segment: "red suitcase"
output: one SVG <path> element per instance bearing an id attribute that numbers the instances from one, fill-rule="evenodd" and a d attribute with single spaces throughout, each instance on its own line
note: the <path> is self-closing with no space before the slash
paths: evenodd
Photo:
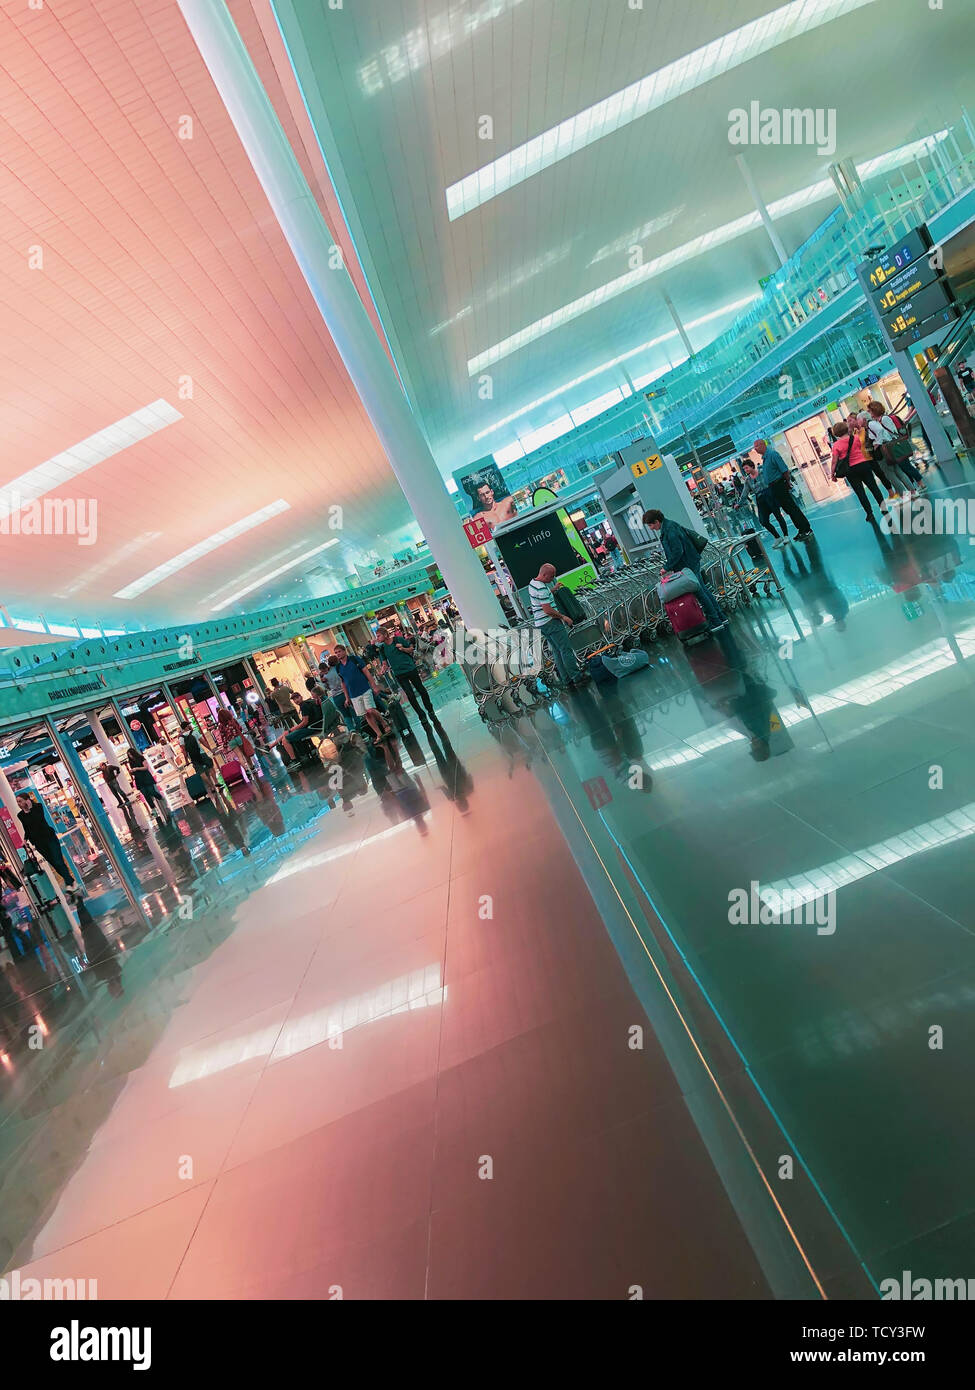
<path id="1" fill-rule="evenodd" d="M 224 781 L 230 785 L 244 780 L 244 774 L 241 765 L 237 760 L 231 760 L 221 766 L 220 773 Z"/>
<path id="2" fill-rule="evenodd" d="M 700 603 L 694 593 L 687 593 L 664 603 L 666 615 L 675 633 L 682 642 L 694 642 L 703 640 L 709 635 L 709 626 Z"/>

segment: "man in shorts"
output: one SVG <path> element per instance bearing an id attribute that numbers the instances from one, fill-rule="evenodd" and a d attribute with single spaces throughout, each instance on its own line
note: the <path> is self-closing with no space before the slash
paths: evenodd
<path id="1" fill-rule="evenodd" d="M 362 660 L 349 652 L 343 645 L 336 645 L 334 653 L 338 662 L 338 669 L 346 695 L 355 714 L 364 720 L 372 732 L 377 746 L 381 746 L 392 738 L 392 730 L 377 709 L 376 698 L 377 690 L 374 679 Z"/>

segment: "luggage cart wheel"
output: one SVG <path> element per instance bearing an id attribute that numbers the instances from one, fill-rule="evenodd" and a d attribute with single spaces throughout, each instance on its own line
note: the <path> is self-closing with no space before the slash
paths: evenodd
<path id="1" fill-rule="evenodd" d="M 651 627 L 648 626 L 643 628 L 640 634 L 640 639 L 641 643 L 649 643 L 656 640 L 656 631 Z"/>
<path id="2" fill-rule="evenodd" d="M 666 636 L 670 635 L 674 632 L 672 626 L 669 621 L 670 620 L 662 619 L 659 625 L 659 631 L 661 635 Z"/>

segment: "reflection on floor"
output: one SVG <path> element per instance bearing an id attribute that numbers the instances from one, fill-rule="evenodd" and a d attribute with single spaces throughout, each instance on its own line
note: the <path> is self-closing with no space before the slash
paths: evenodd
<path id="1" fill-rule="evenodd" d="M 111 993 L 104 973 L 70 1007 L 50 1008 L 43 979 L 26 1004 L 44 1028 L 41 1047 L 23 1046 L 24 1000 L 9 1000 L 3 1125 L 2 1262 L 29 1274 L 98 1279 L 100 1297 L 736 1297 L 864 1295 L 888 1276 L 969 1277 L 975 1241 L 969 1072 L 975 999 L 975 928 L 968 840 L 975 828 L 975 739 L 972 715 L 975 583 L 967 537 L 890 537 L 868 527 L 852 500 L 811 513 L 817 537 L 776 557 L 804 638 L 775 600 L 742 611 L 724 638 L 684 650 L 672 639 L 649 647 L 651 667 L 610 688 L 590 688 L 491 731 L 456 685 L 438 701 L 445 728 L 406 744 L 411 778 L 396 788 L 354 773 L 343 799 L 320 772 L 268 780 L 267 794 L 236 818 L 184 910 L 114 954 L 124 993 Z M 796 906 L 791 921 L 760 912 L 775 896 Z"/>

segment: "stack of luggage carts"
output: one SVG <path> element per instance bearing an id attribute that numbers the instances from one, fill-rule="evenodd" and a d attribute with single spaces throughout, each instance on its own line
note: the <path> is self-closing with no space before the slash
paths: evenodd
<path id="1" fill-rule="evenodd" d="M 572 593 L 563 587 L 554 589 L 555 601 L 574 621 L 566 633 L 583 671 L 594 657 L 626 651 L 641 643 L 653 642 L 674 632 L 657 591 L 664 565 L 657 556 L 630 564 Z M 522 654 L 531 648 L 532 625 L 523 622 L 511 630 L 511 651 L 501 660 L 471 664 L 459 659 L 482 719 L 495 725 L 514 719 L 557 695 L 561 685 L 547 649 L 527 660 Z M 760 537 L 750 535 L 710 540 L 702 556 L 702 575 L 726 613 L 751 603 L 761 588 L 766 596 L 778 585 Z"/>

